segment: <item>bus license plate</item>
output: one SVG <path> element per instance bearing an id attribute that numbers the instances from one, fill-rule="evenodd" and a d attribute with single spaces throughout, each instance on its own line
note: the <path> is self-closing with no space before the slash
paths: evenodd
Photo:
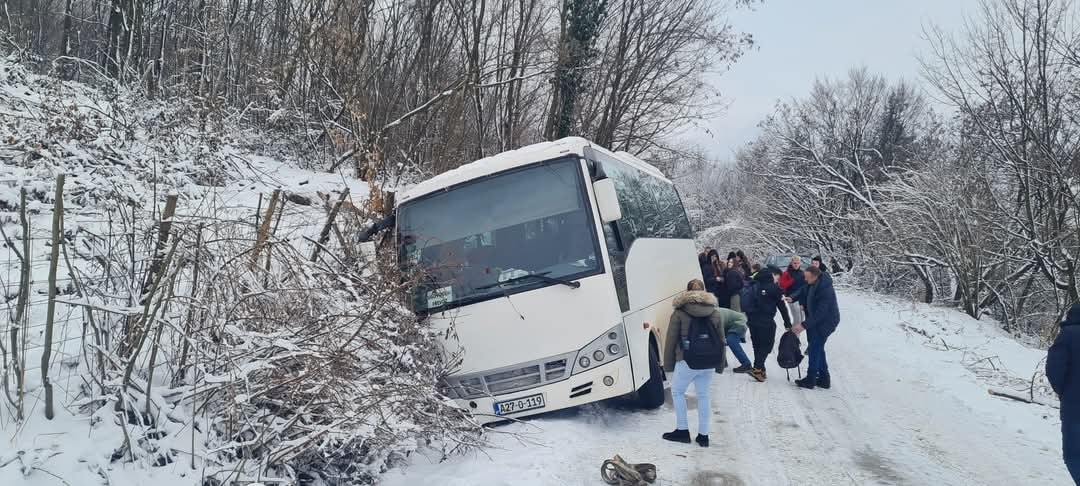
<path id="1" fill-rule="evenodd" d="M 544 395 L 538 394 L 511 400 L 494 403 L 494 411 L 495 415 L 506 415 L 545 407 Z"/>

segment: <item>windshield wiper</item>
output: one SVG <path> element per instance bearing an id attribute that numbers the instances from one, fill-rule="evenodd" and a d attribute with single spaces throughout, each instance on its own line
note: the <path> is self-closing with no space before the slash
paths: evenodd
<path id="1" fill-rule="evenodd" d="M 548 283 L 564 285 L 574 289 L 580 288 L 580 282 L 547 276 L 550 272 L 540 272 L 538 273 L 531 273 L 508 279 L 504 281 L 479 287 L 476 287 L 476 290 L 484 290 L 501 286 L 526 279 L 530 278 L 534 278 Z"/>

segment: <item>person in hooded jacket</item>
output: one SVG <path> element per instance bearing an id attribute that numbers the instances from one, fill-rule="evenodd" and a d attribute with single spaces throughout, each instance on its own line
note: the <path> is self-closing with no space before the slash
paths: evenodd
<path id="1" fill-rule="evenodd" d="M 755 297 L 754 304 L 745 306 L 754 354 L 753 368 L 750 372 L 751 376 L 760 383 L 766 381 L 765 361 L 774 348 L 776 333 L 775 314 L 779 311 L 786 329 L 790 329 L 792 325 L 783 296 L 777 283 L 784 272 L 775 266 L 770 266 L 756 275 L 754 286 Z"/>
<path id="2" fill-rule="evenodd" d="M 1070 308 L 1056 338 L 1047 355 L 1045 369 L 1047 378 L 1060 400 L 1060 413 L 1064 462 L 1074 482 L 1080 486 L 1080 302 Z"/>
<path id="3" fill-rule="evenodd" d="M 707 318 L 721 336 L 727 335 L 725 330 L 741 326 L 745 329 L 746 318 L 743 314 L 726 309 L 719 308 L 715 296 L 705 291 L 703 282 L 695 280 L 687 284 L 687 291 L 676 297 L 673 302 L 674 311 L 670 319 L 664 343 L 663 361 L 666 372 L 673 373 L 671 386 L 672 400 L 676 414 L 676 429 L 672 432 L 663 434 L 663 439 L 674 442 L 691 443 L 688 425 L 686 398 L 685 394 L 693 382 L 697 401 L 698 419 L 698 434 L 696 438 L 697 443 L 703 447 L 708 447 L 711 415 L 711 381 L 714 373 L 712 369 L 695 370 L 689 367 L 683 358 L 682 337 L 689 331 L 693 318 Z"/>
<path id="4" fill-rule="evenodd" d="M 804 272 L 807 285 L 804 298 L 806 314 L 806 319 L 802 324 L 793 326 L 792 331 L 800 334 L 804 329 L 807 333 L 807 353 L 809 362 L 806 377 L 795 382 L 800 387 L 810 389 L 818 387 L 827 389 L 831 387 L 831 379 L 825 351 L 825 343 L 838 326 L 840 319 L 838 304 L 831 277 L 816 267 L 808 267 Z"/>

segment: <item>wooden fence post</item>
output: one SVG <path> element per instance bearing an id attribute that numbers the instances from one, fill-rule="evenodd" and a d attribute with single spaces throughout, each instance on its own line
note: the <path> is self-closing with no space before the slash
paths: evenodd
<path id="1" fill-rule="evenodd" d="M 175 194 L 167 195 L 166 205 L 163 212 L 153 257 L 148 274 L 142 287 L 141 293 L 145 294 L 148 288 L 152 285 L 156 278 L 158 273 L 163 270 L 161 267 L 162 261 L 171 231 L 172 221 L 174 216 L 178 198 Z"/>
<path id="2" fill-rule="evenodd" d="M 65 178 L 65 174 L 61 174 L 57 177 L 52 228 L 52 243 L 48 281 L 49 287 L 48 294 L 47 317 L 44 336 L 43 351 L 41 361 L 41 372 L 45 398 L 45 417 L 51 421 L 54 417 L 52 385 L 49 378 L 49 366 L 51 358 L 51 352 L 54 322 L 56 293 L 56 278 L 63 227 L 63 189 Z"/>
<path id="3" fill-rule="evenodd" d="M 316 262 L 318 258 L 321 247 L 328 242 L 331 230 L 333 227 L 335 219 L 341 207 L 349 194 L 349 189 L 346 187 L 330 211 L 326 222 L 320 233 L 319 238 L 316 243 L 310 258 L 310 262 Z"/>
<path id="4" fill-rule="evenodd" d="M 259 255 L 265 242 L 268 237 L 272 221 L 272 217 L 277 206 L 277 202 L 280 196 L 280 189 L 275 189 L 272 194 L 264 216 L 258 229 L 255 246 L 252 252 L 252 258 L 251 263 L 253 269 L 257 267 L 259 260 Z"/>

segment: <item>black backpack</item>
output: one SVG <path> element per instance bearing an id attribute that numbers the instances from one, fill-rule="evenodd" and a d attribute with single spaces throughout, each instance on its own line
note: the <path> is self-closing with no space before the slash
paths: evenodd
<path id="1" fill-rule="evenodd" d="M 713 369 L 719 366 L 723 363 L 725 352 L 725 343 L 708 317 L 692 317 L 687 334 L 684 337 L 684 344 L 683 357 L 689 368 L 696 370 Z"/>
<path id="2" fill-rule="evenodd" d="M 757 283 L 754 283 L 743 287 L 740 292 L 740 305 L 743 313 L 748 315 L 752 313 L 757 313 L 757 306 L 759 298 L 759 287 Z"/>
<path id="3" fill-rule="evenodd" d="M 798 335 L 788 329 L 782 336 L 779 343 L 777 355 L 777 361 L 780 367 L 789 370 L 792 368 L 798 368 L 803 360 L 804 356 L 801 350 L 801 343 Z M 799 368 L 799 374 L 801 378 L 801 368 Z M 789 381 L 791 376 L 788 376 Z"/>

